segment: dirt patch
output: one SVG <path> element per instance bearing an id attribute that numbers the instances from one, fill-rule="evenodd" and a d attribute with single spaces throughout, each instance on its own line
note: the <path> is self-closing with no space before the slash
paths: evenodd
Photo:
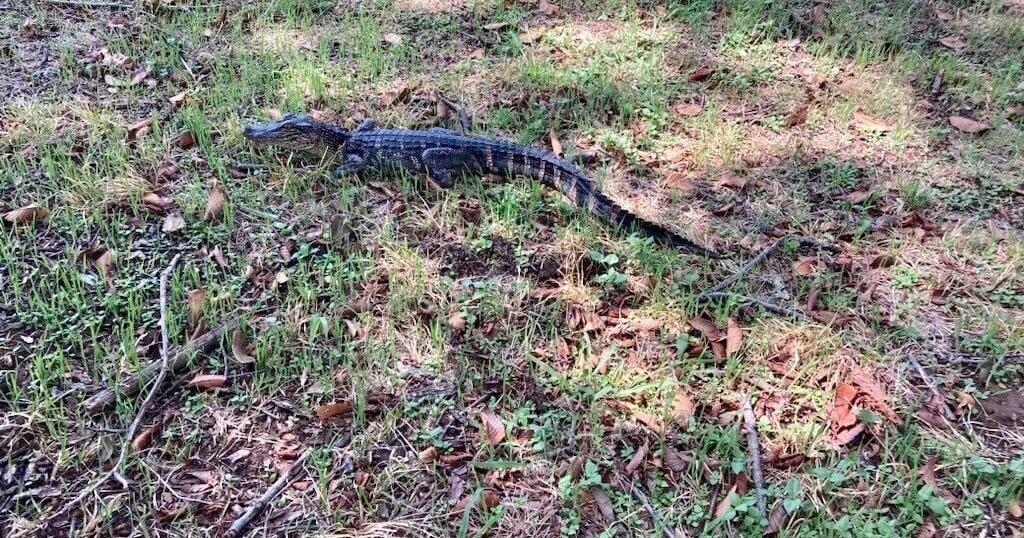
<path id="1" fill-rule="evenodd" d="M 1017 426 L 1024 425 L 1024 392 L 1020 389 L 1010 390 L 1010 391 L 994 395 L 981 402 L 981 406 L 985 413 L 982 419 L 992 425 L 1007 426 Z"/>

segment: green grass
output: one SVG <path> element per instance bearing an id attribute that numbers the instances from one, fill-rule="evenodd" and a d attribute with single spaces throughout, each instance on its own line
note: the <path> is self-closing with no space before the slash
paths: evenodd
<path id="1" fill-rule="evenodd" d="M 758 515 L 739 403 L 744 394 L 754 400 L 769 508 L 783 536 L 915 536 L 932 524 L 950 536 L 1007 535 L 1023 530 L 1010 508 L 1024 490 L 1019 424 L 983 411 L 1020 387 L 1024 312 L 1021 120 L 1009 110 L 1023 103 L 1020 8 L 999 2 L 937 6 L 954 18 L 940 21 L 930 4 L 834 2 L 814 21 L 810 2 L 561 2 L 555 16 L 538 15 L 535 6 L 478 0 L 445 10 L 417 0 L 347 4 L 282 0 L 229 8 L 183 5 L 120 12 L 45 5 L 0 10 L 5 35 L 21 36 L 0 51 L 13 65 L 0 76 L 7 94 L 0 109 L 0 213 L 35 203 L 51 210 L 44 223 L 0 226 L 0 410 L 5 472 L 0 474 L 0 530 L 23 537 L 113 461 L 142 398 L 122 395 L 109 412 L 88 415 L 80 402 L 158 358 L 158 274 L 176 251 L 184 255 L 170 281 L 168 330 L 173 346 L 185 345 L 193 329 L 186 300 L 192 290 L 204 289 L 203 327 L 240 318 L 254 364 L 235 359 L 230 336 L 170 380 L 145 416 L 154 438 L 121 469 L 132 488 L 108 484 L 48 531 L 130 535 L 130 527 L 180 535 L 221 534 L 302 447 L 315 449 L 297 480 L 273 505 L 270 532 L 332 536 L 419 534 L 430 536 L 610 536 L 614 524 L 646 537 L 662 534 L 630 488 L 643 491 L 663 525 L 688 535 L 760 535 L 770 523 Z M 438 125 L 435 91 L 458 101 L 473 113 L 473 132 L 547 147 L 554 132 L 569 156 L 599 147 L 603 158 L 586 168 L 622 204 L 736 258 L 721 262 L 687 255 L 596 221 L 535 180 L 468 177 L 450 192 L 433 192 L 421 178 L 383 173 L 331 180 L 332 157 L 253 149 L 240 136 L 241 126 L 279 112 L 301 110 L 350 126 L 367 116 L 400 128 Z M 855 412 L 866 431 L 838 447 L 833 413 L 838 385 L 851 382 L 856 364 L 883 386 L 899 425 L 860 395 Z M 789 241 L 712 302 L 696 297 L 784 233 L 834 243 L 829 251 Z M 690 323 L 695 317 L 743 327 L 742 347 L 723 359 Z M 743 294 L 804 311 L 811 293 L 818 297 L 809 319 L 786 319 L 742 303 Z M 171 233 L 142 197 L 154 192 L 171 199 L 186 225 Z M 187 385 L 195 373 L 226 375 L 227 389 L 203 392 Z M 946 122 L 953 113 L 991 123 L 983 134 L 960 133 Z M 506 436 L 493 447 L 485 440 L 483 409 L 500 416 Z M 221 218 L 203 219 L 214 181 L 228 193 Z M 352 412 L 320 422 L 317 407 L 347 401 Z M 955 413 L 947 428 L 926 417 L 942 415 L 929 383 Z M 718 184 L 727 170 L 748 181 L 743 188 Z M 100 268 L 97 246 L 114 253 L 109 275 Z M 786 126 L 790 112 L 807 104 L 806 122 Z M 953 51 L 936 40 L 959 35 L 966 47 Z M 152 117 L 146 132 L 129 137 L 129 125 Z M 694 401 L 685 419 L 676 415 L 683 393 Z M 493 501 L 453 514 L 458 500 Z M 673 174 L 691 177 L 693 189 L 673 188 Z M 697 102 L 700 113 L 683 117 L 676 105 Z M 599 498 L 607 498 L 615 520 L 602 517 Z M 352 434 L 347 448 L 330 446 L 341 433 Z M 714 70 L 705 80 L 689 77 L 704 66 Z M 936 480 L 922 472 L 933 457 Z M 922 382 L 910 355 L 929 373 Z M 196 144 L 178 147 L 187 130 Z M 241 174 L 241 162 L 262 166 Z"/>

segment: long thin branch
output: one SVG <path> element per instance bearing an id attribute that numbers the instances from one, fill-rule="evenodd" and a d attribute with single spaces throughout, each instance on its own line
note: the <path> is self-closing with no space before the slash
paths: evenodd
<path id="1" fill-rule="evenodd" d="M 708 289 L 702 292 L 697 296 L 698 300 L 706 298 L 717 292 L 720 292 L 736 281 L 765 259 L 770 253 L 777 249 L 786 236 L 777 239 L 753 258 L 741 267 L 734 274 Z"/>
<path id="2" fill-rule="evenodd" d="M 674 534 L 670 528 L 664 524 L 664 522 L 645 495 L 640 489 L 636 487 L 635 483 L 630 483 L 630 492 L 641 504 L 652 520 L 654 527 L 661 526 L 664 534 L 666 538 L 674 538 Z"/>
<path id="3" fill-rule="evenodd" d="M 735 297 L 742 302 L 755 305 L 777 314 L 801 320 L 806 320 L 807 316 L 801 312 L 778 305 L 765 300 L 754 297 L 739 294 L 724 292 L 713 292 L 707 294 L 706 298 L 710 299 Z"/>
<path id="4" fill-rule="evenodd" d="M 162 360 L 153 362 L 144 367 L 137 375 L 130 375 L 117 386 L 101 390 L 83 402 L 82 407 L 90 413 L 96 413 L 113 404 L 119 394 L 132 395 L 139 391 L 144 383 L 158 373 L 162 368 Z M 221 339 L 222 335 L 233 331 L 238 323 L 237 319 L 231 319 L 226 322 L 189 342 L 170 357 L 168 369 L 171 373 L 186 367 L 189 361 L 195 353 L 210 351 Z"/>
<path id="5" fill-rule="evenodd" d="M 103 484 L 112 477 L 119 476 L 119 469 L 126 459 L 132 441 L 135 437 L 138 429 L 144 418 L 146 411 L 170 369 L 169 350 L 169 337 L 167 327 L 167 294 L 168 280 L 171 273 L 181 257 L 179 252 L 172 259 L 168 265 L 160 274 L 160 314 L 159 323 L 161 334 L 161 353 L 162 361 L 160 370 L 149 391 L 140 406 L 126 433 L 118 458 L 110 470 L 83 490 L 73 499 L 65 504 L 56 512 L 47 517 L 43 522 L 44 526 L 57 518 L 66 514 L 99 488 Z"/>
<path id="6" fill-rule="evenodd" d="M 935 395 L 937 399 L 942 405 L 942 411 L 946 419 L 952 423 L 956 421 L 956 416 L 946 403 L 945 399 L 931 378 L 912 354 L 908 354 L 907 359 L 908 363 L 915 368 L 929 390 Z"/>
<path id="7" fill-rule="evenodd" d="M 228 538 L 239 538 L 244 535 L 247 528 L 253 519 L 261 514 L 267 507 L 296 477 L 298 471 L 302 469 L 305 461 L 311 453 L 311 449 L 307 448 L 303 452 L 288 469 L 284 471 L 270 487 L 265 491 L 263 495 L 249 506 L 232 524 L 224 536 Z M 351 436 L 346 434 L 341 437 L 333 446 L 346 446 L 351 440 Z"/>
<path id="8" fill-rule="evenodd" d="M 757 504 L 760 515 L 763 519 L 767 515 L 766 510 L 764 479 L 761 462 L 761 454 L 756 425 L 756 421 L 750 401 L 747 395 L 743 395 L 741 401 L 741 409 L 744 419 L 744 424 L 747 431 L 747 440 L 749 456 L 751 464 L 751 472 L 755 487 Z"/>
<path id="9" fill-rule="evenodd" d="M 48 4 L 89 8 L 102 8 L 125 9 L 129 9 L 133 7 L 130 3 L 107 2 L 101 1 L 73 0 L 46 0 Z"/>

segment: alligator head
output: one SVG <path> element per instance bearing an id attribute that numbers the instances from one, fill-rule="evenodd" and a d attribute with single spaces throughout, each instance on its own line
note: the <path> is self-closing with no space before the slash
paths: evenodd
<path id="1" fill-rule="evenodd" d="M 336 150 L 344 146 L 349 137 L 348 131 L 319 122 L 304 114 L 290 113 L 273 122 L 248 125 L 243 129 L 243 136 L 250 141 L 259 145 L 275 145 L 286 149 L 306 151 L 314 153 L 321 153 L 327 150 Z"/>

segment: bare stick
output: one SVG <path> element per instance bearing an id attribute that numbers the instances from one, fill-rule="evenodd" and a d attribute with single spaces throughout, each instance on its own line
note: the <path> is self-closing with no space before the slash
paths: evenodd
<path id="1" fill-rule="evenodd" d="M 63 0 L 47 0 L 47 3 L 55 5 L 70 6 L 88 8 L 103 8 L 126 9 L 130 9 L 133 5 L 126 3 L 94 1 Z"/>
<path id="2" fill-rule="evenodd" d="M 111 405 L 119 394 L 130 395 L 137 393 L 145 382 L 150 379 L 162 369 L 162 361 L 155 361 L 144 367 L 137 375 L 130 375 L 118 386 L 102 390 L 83 402 L 82 407 L 90 413 L 96 413 Z M 231 331 L 238 325 L 237 320 L 232 319 L 196 338 L 184 346 L 170 357 L 168 369 L 173 372 L 184 368 L 195 353 L 210 351 L 220 340 L 222 335 Z"/>
<path id="3" fill-rule="evenodd" d="M 734 297 L 742 302 L 759 306 L 767 310 L 780 315 L 790 317 L 801 320 L 806 320 L 807 316 L 796 310 L 790 309 L 765 300 L 749 296 L 724 292 L 712 292 L 707 294 L 705 298 L 711 299 L 716 298 L 725 298 Z"/>
<path id="4" fill-rule="evenodd" d="M 751 472 L 755 487 L 757 504 L 760 515 L 762 518 L 766 517 L 765 489 L 761 461 L 761 457 L 755 418 L 754 413 L 749 398 L 743 394 L 741 401 L 741 410 L 743 415 L 746 431 L 748 449 L 751 465 Z"/>
<path id="5" fill-rule="evenodd" d="M 135 417 L 128 428 L 117 459 L 109 471 L 80 492 L 75 498 L 65 504 L 56 512 L 46 517 L 41 523 L 44 527 L 51 521 L 66 514 L 94 492 L 109 479 L 116 476 L 126 487 L 127 483 L 119 473 L 119 469 L 126 459 L 130 446 L 145 415 L 147 409 L 169 371 L 169 338 L 166 321 L 168 278 L 182 255 L 178 252 L 160 275 L 160 314 L 159 323 L 161 334 L 161 354 L 162 360 L 160 370 L 148 393 L 140 405 Z"/>
<path id="6" fill-rule="evenodd" d="M 261 514 L 274 499 L 284 490 L 286 486 L 294 480 L 298 472 L 302 468 L 305 461 L 311 453 L 311 449 L 307 448 L 288 469 L 284 471 L 270 487 L 265 491 L 263 495 L 249 506 L 232 524 L 224 536 L 228 538 L 238 538 L 244 535 L 247 528 L 254 518 Z M 350 441 L 352 436 L 345 434 L 332 446 L 346 446 Z"/>
<path id="7" fill-rule="evenodd" d="M 665 525 L 660 516 L 655 510 L 645 495 L 640 489 L 636 487 L 635 483 L 630 483 L 630 492 L 641 504 L 652 520 L 655 526 L 661 526 L 664 534 L 666 538 L 674 538 L 674 532 Z"/>
<path id="8" fill-rule="evenodd" d="M 956 419 L 955 415 L 946 403 L 945 399 L 931 378 L 911 353 L 907 358 L 908 363 L 916 369 L 919 375 L 929 389 L 942 404 L 942 410 L 945 418 L 953 423 Z"/>
<path id="9" fill-rule="evenodd" d="M 697 295 L 698 300 L 706 298 L 715 293 L 723 290 L 736 281 L 745 274 L 762 261 L 772 252 L 778 248 L 778 247 L 785 238 L 785 236 L 777 239 L 767 247 L 763 249 L 760 253 L 745 264 L 736 272 L 732 275 L 719 283 Z"/>

